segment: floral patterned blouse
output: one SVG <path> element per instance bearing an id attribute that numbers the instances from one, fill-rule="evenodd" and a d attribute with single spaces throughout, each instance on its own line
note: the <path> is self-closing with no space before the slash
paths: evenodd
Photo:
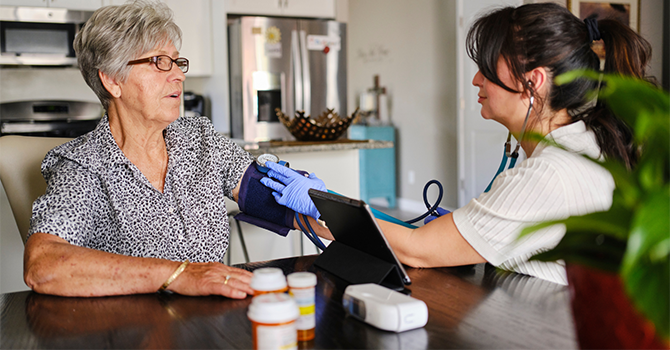
<path id="1" fill-rule="evenodd" d="M 47 184 L 47 191 L 33 203 L 30 233 L 42 232 L 59 236 L 74 245 L 130 256 L 151 257 L 180 261 L 187 259 L 194 262 L 223 262 L 229 239 L 229 224 L 223 196 L 232 198 L 232 192 L 252 160 L 252 156 L 230 140 L 220 135 L 205 117 L 180 117 L 163 131 L 169 159 L 163 192 L 158 191 L 132 162 L 128 160 L 116 143 L 111 133 L 106 115 L 95 130 L 51 150 L 43 161 L 41 169 Z"/>

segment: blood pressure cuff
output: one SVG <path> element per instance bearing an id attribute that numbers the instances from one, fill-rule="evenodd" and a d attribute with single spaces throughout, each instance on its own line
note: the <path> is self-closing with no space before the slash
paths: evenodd
<path id="1" fill-rule="evenodd" d="M 242 179 L 238 196 L 238 203 L 241 213 L 237 214 L 234 218 L 271 231 L 285 237 L 293 227 L 294 217 L 294 211 L 277 203 L 272 194 L 273 190 L 260 183 L 260 179 L 266 176 L 257 169 L 254 162 L 247 169 Z"/>

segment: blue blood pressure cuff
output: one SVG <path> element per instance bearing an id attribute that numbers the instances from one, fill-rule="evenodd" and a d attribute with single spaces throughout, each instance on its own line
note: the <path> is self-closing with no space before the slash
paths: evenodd
<path id="1" fill-rule="evenodd" d="M 267 175 L 260 171 L 254 161 L 247 169 L 242 179 L 238 196 L 238 203 L 241 213 L 237 214 L 234 218 L 274 232 L 282 236 L 286 236 L 293 227 L 295 213 L 293 210 L 278 204 L 272 194 L 273 190 L 263 185 L 259 180 Z"/>

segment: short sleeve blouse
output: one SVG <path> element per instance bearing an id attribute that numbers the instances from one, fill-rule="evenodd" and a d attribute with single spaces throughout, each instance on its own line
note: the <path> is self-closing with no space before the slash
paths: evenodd
<path id="1" fill-rule="evenodd" d="M 571 151 L 543 144 L 538 145 L 532 155 L 514 168 L 501 173 L 494 181 L 490 191 L 481 195 L 453 213 L 453 219 L 459 231 L 475 250 L 490 263 L 502 268 L 538 277 L 558 283 L 567 284 L 564 266 L 560 263 L 547 263 L 527 260 L 535 253 L 555 247 L 566 232 L 564 226 L 553 226 L 521 239 L 516 239 L 523 228 L 541 222 L 606 210 L 611 206 L 614 183 L 611 174 L 599 165 L 585 158 L 582 153 L 597 159 L 601 154 L 593 132 L 580 121 L 555 130 L 547 136 Z"/>
<path id="2" fill-rule="evenodd" d="M 222 261 L 228 246 L 229 226 L 224 197 L 232 198 L 232 192 L 252 160 L 252 156 L 230 140 L 220 135 L 206 117 L 179 118 L 163 131 L 168 153 L 168 166 L 163 193 L 159 192 L 125 156 L 112 137 L 106 115 L 95 130 L 51 150 L 42 162 L 42 173 L 47 183 L 47 192 L 34 202 L 29 235 L 38 232 L 53 234 L 75 245 L 129 256 L 150 257 L 181 261 L 188 259 L 195 262 Z"/>

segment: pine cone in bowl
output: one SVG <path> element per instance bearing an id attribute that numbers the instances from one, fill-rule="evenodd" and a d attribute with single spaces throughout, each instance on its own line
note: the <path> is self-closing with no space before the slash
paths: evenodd
<path id="1" fill-rule="evenodd" d="M 296 115 L 293 119 L 289 119 L 278 107 L 275 111 L 279 119 L 295 138 L 300 141 L 319 141 L 336 140 L 344 133 L 358 114 L 358 107 L 352 115 L 343 119 L 332 109 L 328 109 L 315 119 L 304 115 L 305 111 L 296 111 Z"/>

